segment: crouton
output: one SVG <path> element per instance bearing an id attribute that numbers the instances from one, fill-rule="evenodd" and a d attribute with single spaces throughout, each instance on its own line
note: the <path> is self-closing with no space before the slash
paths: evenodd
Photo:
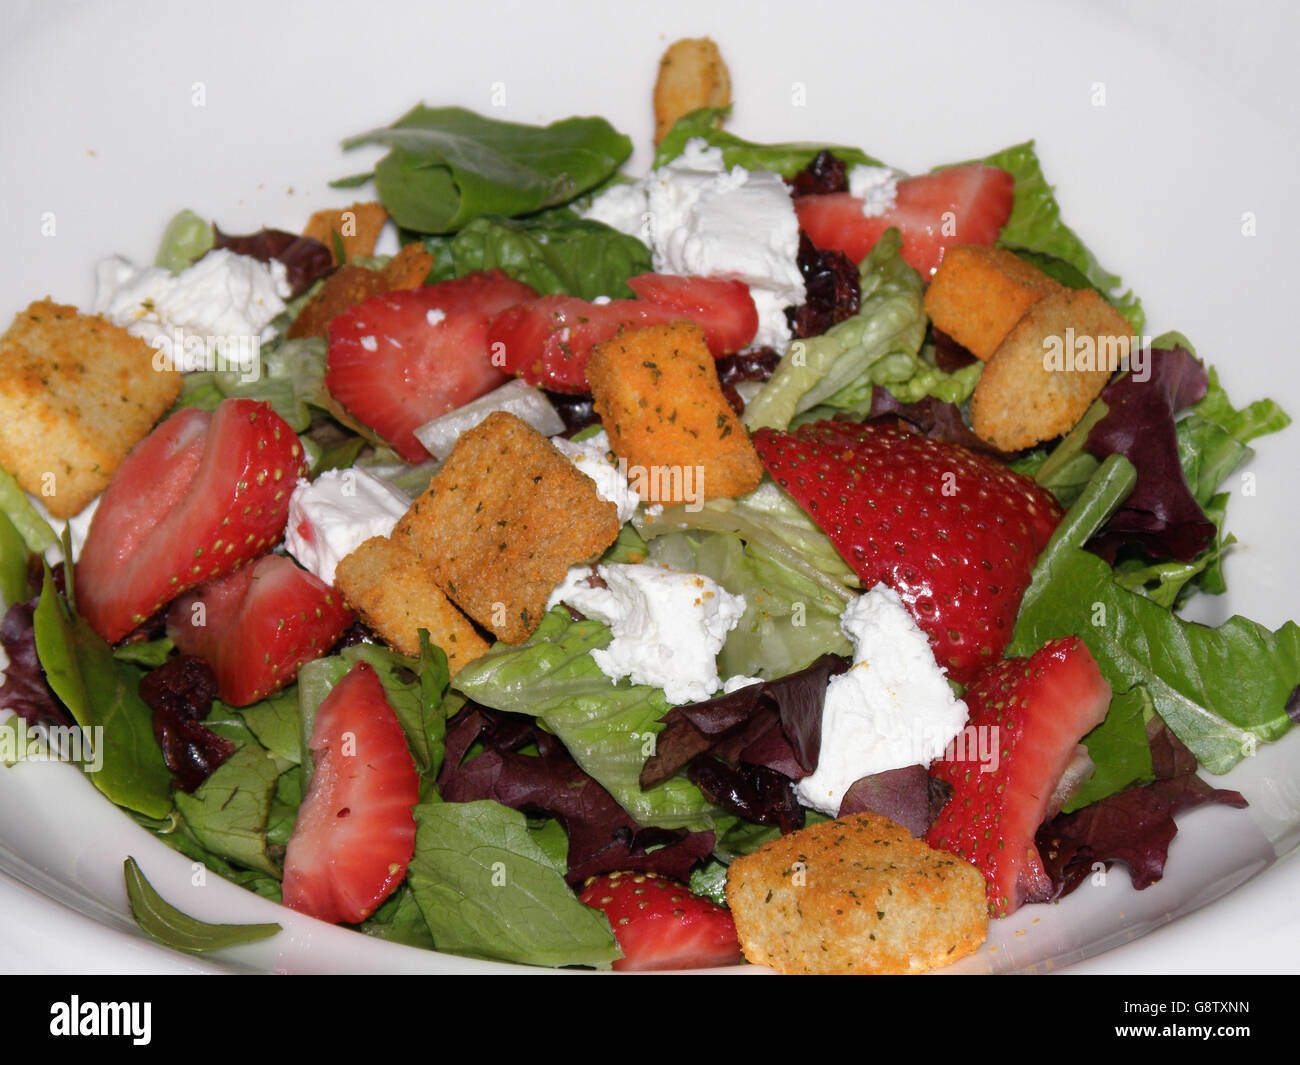
<path id="1" fill-rule="evenodd" d="M 788 974 L 906 974 L 946 965 L 976 950 L 986 937 L 988 917 L 984 878 L 974 866 L 946 852 L 936 851 L 888 819 L 867 812 L 813 825 L 774 840 L 730 864 L 726 893 L 746 959 Z"/>
<path id="2" fill-rule="evenodd" d="M 342 245 L 346 262 L 360 256 L 371 256 L 380 233 L 388 218 L 387 212 L 379 202 L 360 202 L 343 209 L 328 209 L 315 212 L 309 220 L 302 234 L 323 243 L 329 250 L 336 265 L 340 265 L 335 238 L 336 234 Z"/>
<path id="3" fill-rule="evenodd" d="M 18 314 L 0 340 L 0 466 L 12 474 L 24 490 L 38 496 L 56 519 L 74 516 L 105 488 L 130 449 L 148 434 L 178 396 L 182 385 L 180 373 L 154 368 L 155 348 L 99 316 L 81 315 L 76 308 L 47 301 L 35 302 Z"/>
<path id="4" fill-rule="evenodd" d="M 413 242 L 405 245 L 381 270 L 387 289 L 391 291 L 415 288 L 423 284 L 434 266 L 434 258 L 420 242 Z"/>
<path id="5" fill-rule="evenodd" d="M 595 485 L 537 431 L 515 416 L 498 410 L 461 436 L 429 487 L 394 528 L 393 538 L 418 554 L 444 592 L 473 619 L 507 643 L 521 643 L 541 622 L 548 596 L 573 565 L 595 558 L 618 537 L 617 506 L 600 498 Z"/>
<path id="6" fill-rule="evenodd" d="M 388 537 L 374 537 L 364 542 L 338 564 L 334 582 L 348 605 L 396 651 L 412 657 L 420 655 L 419 629 L 428 630 L 431 642 L 443 649 L 452 675 L 490 649 L 469 620 L 450 602 L 434 582 L 427 569 L 416 555 Z"/>
<path id="7" fill-rule="evenodd" d="M 624 331 L 593 349 L 586 371 L 596 410 L 609 434 L 612 450 L 627 462 L 629 482 L 645 501 L 668 504 L 742 495 L 758 486 L 764 470 L 752 442 L 722 392 L 715 364 L 700 330 L 689 321 Z"/>
<path id="8" fill-rule="evenodd" d="M 728 107 L 731 102 L 731 86 L 729 72 L 716 44 L 710 38 L 685 38 L 671 44 L 661 58 L 653 96 L 656 122 L 655 143 L 659 142 L 679 118 L 702 107 Z"/>
<path id="9" fill-rule="evenodd" d="M 1001 342 L 984 369 L 971 400 L 970 415 L 975 433 L 1003 451 L 1016 451 L 1053 438 L 1069 430 L 1080 419 L 1115 371 L 1127 365 L 1131 331 L 1128 322 L 1093 289 L 1065 290 L 1036 302 Z"/>
<path id="10" fill-rule="evenodd" d="M 1065 287 L 1009 251 L 989 246 L 959 245 L 947 250 L 925 294 L 924 309 L 936 327 L 983 361 L 987 361 L 1004 338 L 1031 306 L 1046 296 L 1066 291 Z"/>
<path id="11" fill-rule="evenodd" d="M 389 287 L 382 272 L 345 264 L 326 278 L 317 292 L 303 307 L 289 328 L 287 334 L 290 339 L 309 337 L 327 337 L 330 322 L 339 314 L 356 304 L 387 291 Z"/>

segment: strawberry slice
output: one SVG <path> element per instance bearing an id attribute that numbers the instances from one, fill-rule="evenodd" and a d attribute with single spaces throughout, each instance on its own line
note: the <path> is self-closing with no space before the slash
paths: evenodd
<path id="1" fill-rule="evenodd" d="M 352 614 L 333 589 L 283 555 L 268 555 L 175 600 L 167 613 L 167 633 L 181 652 L 202 658 L 213 668 L 221 700 L 235 707 L 252 704 L 294 680 L 299 666 L 328 652 L 352 620 Z"/>
<path id="2" fill-rule="evenodd" d="M 120 639 L 181 593 L 231 571 L 263 553 L 283 536 L 291 488 L 306 469 L 301 445 L 290 427 L 265 403 L 244 399 L 227 399 L 212 413 L 184 409 L 162 424 L 128 455 L 107 489 L 92 520 L 76 572 L 78 607 L 92 628 L 111 643 Z"/>
<path id="3" fill-rule="evenodd" d="M 937 661 L 953 679 L 966 684 L 1005 650 L 1037 556 L 1053 532 L 1062 512 L 1054 499 L 1031 480 L 961 446 L 921 436 L 886 420 L 865 424 L 825 421 L 799 427 L 793 434 L 763 428 L 754 434 L 755 447 L 768 472 L 806 511 L 868 587 L 882 582 L 895 590 L 930 641 Z"/>
<path id="4" fill-rule="evenodd" d="M 349 308 L 330 321 L 325 381 L 330 394 L 353 415 L 389 443 L 406 462 L 419 463 L 431 457 L 413 433 L 420 426 L 487 393 L 509 379 L 489 350 L 486 324 L 497 312 L 536 295 L 533 289 L 497 270 L 474 273 L 441 283 L 378 295 Z"/>
<path id="5" fill-rule="evenodd" d="M 585 371 L 592 348 L 616 335 L 622 329 L 663 324 L 682 319 L 693 321 L 703 330 L 706 342 L 715 357 L 737 352 L 752 340 L 758 324 L 757 311 L 745 283 L 729 279 L 643 274 L 627 282 L 641 298 L 616 300 L 599 304 L 568 296 L 550 295 L 524 302 L 497 315 L 489 326 L 488 340 L 492 350 L 501 352 L 504 368 L 531 384 L 561 392 L 581 394 L 589 391 Z"/>
<path id="6" fill-rule="evenodd" d="M 902 235 L 904 259 L 928 281 L 936 269 L 947 247 L 958 244 L 992 244 L 1009 218 L 1013 203 L 1014 177 L 1000 168 L 970 163 L 899 181 L 896 202 L 882 214 L 867 218 L 863 214 L 863 200 L 848 193 L 813 194 L 794 200 L 800 226 L 819 249 L 842 251 L 856 263 L 862 260 L 888 228 L 897 227 Z"/>
<path id="7" fill-rule="evenodd" d="M 725 908 L 694 894 L 680 884 L 650 872 L 617 872 L 589 878 L 579 896 L 583 903 L 605 912 L 624 957 L 612 964 L 615 970 L 663 970 L 719 967 L 738 964 L 743 958 L 731 913 Z"/>
<path id="8" fill-rule="evenodd" d="M 1105 719 L 1112 693 L 1085 644 L 1075 636 L 1048 642 L 1030 657 L 1004 660 L 989 668 L 965 694 L 970 717 L 965 732 L 930 769 L 930 775 L 952 785 L 952 796 L 927 834 L 926 842 L 934 848 L 946 850 L 976 865 L 986 878 L 990 914 L 1003 917 L 1027 902 L 1044 901 L 1051 897 L 1051 885 L 1035 843 L 1035 833 L 1045 818 L 1054 787 L 1070 763 L 1080 739 Z"/>
<path id="9" fill-rule="evenodd" d="M 282 901 L 290 908 L 332 923 L 364 921 L 402 880 L 414 852 L 416 825 L 410 808 L 420 800 L 418 774 L 399 723 L 373 667 L 360 661 L 339 681 L 317 710 L 310 745 L 315 770 L 286 848 Z"/>

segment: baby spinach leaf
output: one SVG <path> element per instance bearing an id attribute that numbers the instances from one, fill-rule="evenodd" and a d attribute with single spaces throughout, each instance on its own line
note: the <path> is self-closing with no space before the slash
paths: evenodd
<path id="1" fill-rule="evenodd" d="M 129 905 L 132 913 L 142 930 L 168 947 L 187 952 L 203 952 L 222 949 L 268 938 L 280 932 L 282 926 L 276 923 L 258 924 L 213 924 L 191 917 L 164 900 L 148 881 L 132 856 L 124 861 L 124 874 Z"/>
<path id="2" fill-rule="evenodd" d="M 171 776 L 153 732 L 152 712 L 137 693 L 143 670 L 114 658 L 111 647 L 74 613 L 56 589 L 48 568 L 34 618 L 36 650 L 50 686 L 94 744 L 100 745 L 94 756 L 100 767 L 88 773 L 95 786 L 113 802 L 154 818 L 164 817 L 172 807 Z"/>
<path id="3" fill-rule="evenodd" d="M 463 803 L 434 803 L 414 807 L 417 829 L 415 855 L 408 868 L 408 881 L 439 949 L 470 956 L 541 965 L 587 965 L 605 967 L 621 956 L 605 915 L 581 903 L 565 882 L 563 859 L 558 863 L 531 836 L 524 815 L 491 800 Z"/>
<path id="4" fill-rule="evenodd" d="M 399 227 L 427 234 L 455 232 L 480 215 L 520 216 L 568 202 L 607 179 L 631 153 L 631 141 L 599 117 L 573 117 L 541 127 L 495 120 L 458 107 L 430 108 L 420 105 L 387 127 L 376 129 L 345 140 L 345 151 L 364 144 L 381 144 L 390 148 L 372 174 L 381 200 Z"/>
<path id="5" fill-rule="evenodd" d="M 176 794 L 176 805 L 198 842 L 206 849 L 237 864 L 278 877 L 281 872 L 266 852 L 266 828 L 280 769 L 264 748 L 250 743 L 239 749 L 227 760 L 191 795 Z"/>
<path id="6" fill-rule="evenodd" d="M 731 108 L 705 108 L 691 112 L 679 119 L 665 135 L 657 150 L 654 165 L 660 167 L 681 155 L 690 139 L 703 138 L 710 146 L 722 149 L 724 162 L 727 167 L 739 166 L 748 169 L 773 171 L 789 178 L 805 168 L 820 151 L 828 149 L 850 167 L 857 165 L 880 166 L 879 162 L 857 148 L 808 142 L 764 144 L 748 141 L 721 128 Z"/>

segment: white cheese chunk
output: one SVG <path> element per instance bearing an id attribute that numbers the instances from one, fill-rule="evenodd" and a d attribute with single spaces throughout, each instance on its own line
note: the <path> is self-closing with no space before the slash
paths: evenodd
<path id="1" fill-rule="evenodd" d="M 366 540 L 376 536 L 387 536 L 410 506 L 410 500 L 396 488 L 360 468 L 325 471 L 315 481 L 299 480 L 290 498 L 285 544 L 288 551 L 300 564 L 328 584 L 333 585 L 337 564 Z"/>

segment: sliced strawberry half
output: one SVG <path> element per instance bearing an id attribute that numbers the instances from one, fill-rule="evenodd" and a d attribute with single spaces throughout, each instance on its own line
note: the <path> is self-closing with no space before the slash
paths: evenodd
<path id="1" fill-rule="evenodd" d="M 328 652 L 353 619 L 338 593 L 285 556 L 272 554 L 205 585 L 173 602 L 167 616 L 167 633 L 181 652 L 202 658 L 214 670 L 220 698 L 230 705 L 245 706 L 254 703 L 294 680 L 299 666 Z"/>
<path id="2" fill-rule="evenodd" d="M 941 260 L 946 248 L 957 244 L 992 244 L 1009 218 L 1013 204 L 1014 178 L 1005 169 L 979 164 L 968 164 L 900 180 L 894 205 L 879 216 L 864 217 L 863 200 L 848 193 L 811 194 L 794 200 L 800 226 L 819 249 L 837 249 L 860 263 L 887 229 L 897 227 L 902 235 L 904 259 L 928 281 Z"/>
<path id="3" fill-rule="evenodd" d="M 624 957 L 612 964 L 615 970 L 665 970 L 721 967 L 740 963 L 743 959 L 731 912 L 710 900 L 693 894 L 683 885 L 649 872 L 617 872 L 589 878 L 580 894 L 581 902 L 605 912 Z"/>
<path id="4" fill-rule="evenodd" d="M 747 285 L 736 280 L 644 274 L 627 282 L 642 298 L 615 300 L 600 305 L 569 296 L 551 295 L 522 303 L 497 315 L 489 326 L 488 341 L 493 351 L 500 354 L 505 368 L 529 383 L 555 391 L 579 394 L 589 391 L 585 371 L 592 348 L 616 335 L 621 329 L 663 324 L 685 318 L 699 325 L 715 358 L 739 351 L 752 340 L 757 328 L 757 313 Z"/>
<path id="5" fill-rule="evenodd" d="M 283 883 L 283 903 L 292 909 L 332 923 L 365 921 L 402 880 L 414 852 L 416 826 L 411 809 L 419 800 L 418 774 L 402 730 L 374 668 L 360 661 L 339 681 L 317 710 L 309 747 L 313 755 L 314 771 L 287 846 Z"/>
<path id="6" fill-rule="evenodd" d="M 841 421 L 825 421 L 799 427 L 793 434 L 764 428 L 754 434 L 754 444 L 768 472 L 805 510 L 867 586 L 882 582 L 895 590 L 930 641 L 937 661 L 955 681 L 967 683 L 1001 656 L 1011 636 L 1019 606 L 1038 555 L 1054 530 L 1062 512 L 1053 497 L 1034 483 L 992 459 L 953 444 L 912 433 L 887 420 L 864 424 Z"/>
<path id="7" fill-rule="evenodd" d="M 111 643 L 120 639 L 180 594 L 258 557 L 281 538 L 287 519 L 289 494 L 305 467 L 302 447 L 290 427 L 265 403 L 244 399 L 227 399 L 212 414 L 186 409 L 167 420 L 129 454 L 107 489 L 92 520 L 76 572 L 78 607 L 93 629 Z"/>
<path id="8" fill-rule="evenodd" d="M 325 381 L 330 394 L 353 415 L 389 443 L 408 462 L 419 463 L 431 457 L 413 433 L 420 426 L 483 395 L 509 379 L 498 359 L 494 361 L 487 342 L 487 322 L 501 310 L 536 296 L 535 290 L 495 269 L 419 288 L 388 293 L 367 299 L 336 316 L 330 323 Z"/>
<path id="9" fill-rule="evenodd" d="M 925 837 L 928 845 L 957 855 L 977 866 L 986 878 L 990 913 L 994 916 L 1008 915 L 1024 903 L 1050 899 L 1051 885 L 1035 843 L 1035 833 L 1045 818 L 1054 788 L 1072 759 L 1079 741 L 1105 719 L 1112 693 L 1085 644 L 1077 636 L 1051 641 L 1029 657 L 1003 660 L 986 671 L 965 694 L 970 717 L 965 732 L 930 769 L 930 775 L 951 785 L 954 792 Z"/>

